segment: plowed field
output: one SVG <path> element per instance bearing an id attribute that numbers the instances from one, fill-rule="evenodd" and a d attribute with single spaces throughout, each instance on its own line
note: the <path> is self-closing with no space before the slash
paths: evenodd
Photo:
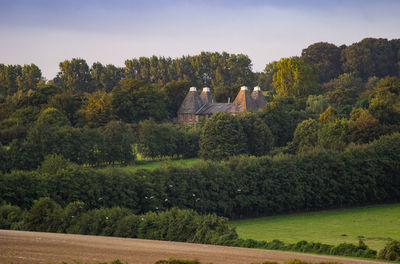
<path id="1" fill-rule="evenodd" d="M 317 263 L 324 261 L 336 261 L 344 264 L 349 263 L 353 264 L 360 263 L 384 263 L 382 262 L 343 258 L 275 251 L 197 244 L 136 239 L 131 239 L 111 237 L 32 232 L 0 230 L 0 263 L 59 263 L 63 261 L 70 263 L 77 261 L 86 262 L 119 260 L 130 263 L 145 263 L 151 264 L 160 259 L 168 259 L 169 257 L 180 258 L 199 259 L 202 263 L 212 262 L 215 264 L 223 263 L 236 264 L 247 264 L 269 260 L 277 261 L 281 262 L 286 260 L 295 258 Z"/>

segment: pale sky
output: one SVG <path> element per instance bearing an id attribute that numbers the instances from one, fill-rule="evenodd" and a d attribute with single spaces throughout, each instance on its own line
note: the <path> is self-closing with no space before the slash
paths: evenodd
<path id="1" fill-rule="evenodd" d="M 196 55 L 202 51 L 240 53 L 248 55 L 253 63 L 253 70 L 262 71 L 267 63 L 285 57 L 300 55 L 302 50 L 312 43 L 323 41 L 339 45 L 349 45 L 368 37 L 393 39 L 400 38 L 400 0 L 391 0 L 305 1 L 285 0 L 281 1 L 257 0 L 239 1 L 229 0 L 177 0 L 173 1 L 165 0 L 132 0 L 0 0 L 0 63 L 9 64 L 27 64 L 34 63 L 40 67 L 45 78 L 51 79 L 57 75 L 59 62 L 66 59 L 84 58 L 91 67 L 93 62 L 123 66 L 126 59 L 155 55 L 175 58 L 185 55 Z"/>

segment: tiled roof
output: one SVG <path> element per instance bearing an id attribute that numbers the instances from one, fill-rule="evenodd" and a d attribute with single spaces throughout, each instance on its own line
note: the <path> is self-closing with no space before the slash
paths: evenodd
<path id="1" fill-rule="evenodd" d="M 266 105 L 266 101 L 264 96 L 260 90 L 256 91 L 255 89 L 251 94 L 251 96 L 253 100 L 258 108 L 262 108 Z"/>
<path id="2" fill-rule="evenodd" d="M 210 104 L 214 103 L 214 99 L 211 93 L 211 92 L 207 91 L 209 92 L 203 91 L 200 95 L 200 99 L 202 100 L 203 104 Z"/>
<path id="3" fill-rule="evenodd" d="M 178 113 L 191 113 L 193 114 L 197 112 L 203 105 L 203 104 L 197 92 L 198 91 L 189 91 L 180 107 L 178 111 Z"/>
<path id="4" fill-rule="evenodd" d="M 239 113 L 244 111 L 249 110 L 257 111 L 258 109 L 257 105 L 254 102 L 248 90 L 240 90 L 236 98 L 232 104 L 231 108 L 227 111 L 231 113 Z"/>
<path id="5" fill-rule="evenodd" d="M 210 114 L 227 111 L 231 106 L 231 104 L 227 103 L 216 103 L 212 104 L 206 105 L 197 112 L 197 114 L 203 115 Z"/>

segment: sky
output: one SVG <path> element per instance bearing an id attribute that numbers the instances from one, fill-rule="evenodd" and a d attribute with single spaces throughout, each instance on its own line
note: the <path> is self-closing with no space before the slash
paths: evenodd
<path id="1" fill-rule="evenodd" d="M 266 0 L 191 0 L 130 0 L 0 0 L 0 64 L 37 64 L 42 71 L 43 76 L 49 79 L 54 78 L 59 70 L 58 64 L 66 59 L 83 58 L 91 65 L 95 62 L 124 66 L 124 60 L 152 55 L 176 58 L 185 55 L 195 55 L 203 51 L 247 54 L 253 62 L 253 71 L 262 71 L 267 63 L 284 57 L 299 56 L 304 48 L 314 43 L 323 41 L 339 45 L 350 45 L 367 37 L 394 39 L 400 37 L 400 0 L 349 0 L 345 1 L 289 0 L 274 1 Z"/>

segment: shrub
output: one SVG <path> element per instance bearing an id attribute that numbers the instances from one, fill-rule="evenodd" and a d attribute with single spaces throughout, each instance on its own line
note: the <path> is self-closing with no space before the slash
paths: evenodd
<path id="1" fill-rule="evenodd" d="M 400 242 L 395 240 L 394 240 L 390 242 L 379 252 L 378 258 L 381 259 L 389 260 L 394 261 L 400 261 Z"/>

